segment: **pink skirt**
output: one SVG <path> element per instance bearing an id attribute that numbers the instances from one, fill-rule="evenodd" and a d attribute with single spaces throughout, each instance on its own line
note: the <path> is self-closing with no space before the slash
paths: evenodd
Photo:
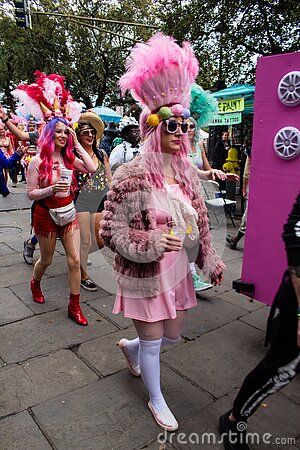
<path id="1" fill-rule="evenodd" d="M 160 287 L 159 294 L 155 297 L 139 297 L 135 294 L 132 294 L 129 290 L 119 287 L 117 293 L 113 310 L 113 314 L 117 314 L 123 312 L 124 317 L 147 322 L 155 322 L 168 319 L 175 319 L 177 316 L 177 311 L 187 310 L 197 305 L 197 301 L 194 288 L 193 281 L 189 268 L 189 262 L 184 249 L 179 252 L 175 252 L 165 253 L 164 257 L 160 262 L 160 270 L 159 281 Z"/>

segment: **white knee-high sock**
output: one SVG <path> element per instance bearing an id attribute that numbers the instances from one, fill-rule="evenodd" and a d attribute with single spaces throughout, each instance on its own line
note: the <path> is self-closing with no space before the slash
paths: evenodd
<path id="1" fill-rule="evenodd" d="M 181 339 L 180 337 L 174 340 L 172 339 L 166 338 L 168 337 L 163 336 L 162 339 L 162 345 L 168 346 L 169 345 L 174 345 L 179 342 L 180 338 Z"/>
<path id="2" fill-rule="evenodd" d="M 160 383 L 160 350 L 162 339 L 147 341 L 140 339 L 139 361 L 141 373 L 144 383 L 146 386 L 149 393 L 151 403 L 156 411 L 159 411 L 167 406 L 163 396 L 161 392 Z"/>
<path id="3" fill-rule="evenodd" d="M 126 338 L 126 348 L 129 354 L 130 360 L 135 368 L 136 367 L 139 365 L 139 345 L 140 341 L 138 337 L 137 338 L 132 340 L 127 340 Z"/>

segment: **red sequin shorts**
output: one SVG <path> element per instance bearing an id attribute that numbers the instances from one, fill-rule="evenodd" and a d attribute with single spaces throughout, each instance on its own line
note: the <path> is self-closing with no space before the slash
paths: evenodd
<path id="1" fill-rule="evenodd" d="M 34 209 L 33 218 L 33 225 L 34 231 L 37 236 L 48 237 L 59 237 L 63 236 L 71 231 L 73 233 L 75 229 L 79 229 L 79 225 L 77 216 L 75 220 L 69 223 L 64 226 L 60 226 L 55 223 L 51 217 L 48 210 L 41 206 L 37 203 Z"/>

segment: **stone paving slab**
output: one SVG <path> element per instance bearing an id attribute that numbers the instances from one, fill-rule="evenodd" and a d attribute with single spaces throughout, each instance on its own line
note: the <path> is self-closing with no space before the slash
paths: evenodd
<path id="1" fill-rule="evenodd" d="M 15 265 L 11 271 L 6 266 L 0 267 L 0 288 L 8 287 L 13 285 L 16 286 L 23 283 L 27 282 L 27 285 L 32 276 L 32 268 L 30 265 L 24 264 L 21 260 L 20 263 Z"/>
<path id="2" fill-rule="evenodd" d="M 38 427 L 30 415 L 26 410 L 20 413 L 6 418 L 0 421 L 0 434 L 1 450 L 31 450 L 35 449 L 42 450 L 51 450 L 51 447 Z"/>
<path id="3" fill-rule="evenodd" d="M 174 447 L 168 443 L 164 444 L 159 444 L 157 438 L 156 440 L 145 446 L 141 447 L 141 450 L 167 450 L 174 449 Z"/>
<path id="4" fill-rule="evenodd" d="M 42 289 L 46 300 L 44 304 L 38 304 L 33 302 L 31 293 L 29 280 L 32 278 L 32 269 L 29 265 L 30 274 L 25 283 L 16 285 L 11 287 L 11 290 L 15 293 L 17 297 L 21 299 L 25 305 L 29 306 L 36 314 L 40 314 L 60 308 L 67 307 L 69 295 L 68 275 L 65 273 L 52 278 L 44 278 L 41 283 Z M 104 298 L 110 295 L 99 287 L 98 291 L 91 292 L 81 289 L 81 294 L 80 301 L 85 302 L 99 297 Z"/>
<path id="5" fill-rule="evenodd" d="M 113 278 L 112 274 L 112 270 L 111 266 L 106 265 L 101 267 L 96 267 L 93 265 L 87 269 L 90 276 L 97 285 L 102 287 L 105 290 L 111 294 L 116 294 L 117 290 L 117 286 L 116 282 Z"/>
<path id="6" fill-rule="evenodd" d="M 137 335 L 135 329 L 132 327 L 125 330 L 127 332 L 121 331 L 81 344 L 77 352 L 79 357 L 83 358 L 86 361 L 102 375 L 107 376 L 127 368 L 125 358 L 116 343 L 122 338 L 125 337 L 129 339 L 134 339 Z"/>
<path id="7" fill-rule="evenodd" d="M 270 309 L 270 307 L 266 306 L 263 307 L 248 314 L 240 318 L 241 321 L 250 325 L 260 330 L 265 332 L 266 331 L 267 321 L 269 315 Z"/>
<path id="8" fill-rule="evenodd" d="M 239 306 L 248 310 L 249 311 L 253 311 L 264 307 L 264 304 L 255 300 L 252 300 L 248 297 L 244 295 L 236 293 L 236 292 L 231 289 L 229 289 L 221 294 L 220 296 L 218 295 L 221 299 L 226 301 L 237 306 Z"/>
<path id="9" fill-rule="evenodd" d="M 67 317 L 67 313 L 66 309 L 61 309 L 57 311 L 43 314 L 17 322 L 0 327 L 0 355 L 5 362 L 12 363 L 25 360 L 32 357 L 49 353 L 56 350 L 85 342 L 92 339 L 112 333 L 117 330 L 115 326 L 102 318 L 84 303 L 82 307 L 84 313 L 89 321 L 89 326 L 85 327 L 81 327 Z"/>
<path id="10" fill-rule="evenodd" d="M 33 202 L 29 200 L 26 193 L 18 193 L 14 194 L 10 188 L 11 193 L 5 198 L 4 199 L 1 195 L 0 202 L 0 212 L 17 210 L 22 209 L 30 209 Z"/>
<path id="11" fill-rule="evenodd" d="M 115 300 L 115 295 L 111 295 L 104 298 L 103 297 L 93 300 L 87 300 L 87 304 L 97 311 L 103 316 L 114 323 L 119 327 L 123 329 L 129 328 L 132 324 L 132 319 L 124 318 L 122 313 L 116 314 L 112 314 L 113 307 Z"/>
<path id="12" fill-rule="evenodd" d="M 170 433 L 168 436 L 168 440 L 175 449 L 192 450 L 200 448 L 206 450 L 224 450 L 222 444 L 218 443 L 219 439 L 217 424 L 219 415 L 223 412 L 222 403 L 218 401 L 212 403 L 198 414 L 184 422 L 179 424 L 180 427 L 177 433 Z M 161 442 L 167 438 L 165 434 L 161 436 Z"/>
<path id="13" fill-rule="evenodd" d="M 190 340 L 194 339 L 207 332 L 213 330 L 242 316 L 247 315 L 247 311 L 243 308 L 234 305 L 230 305 L 218 298 L 212 297 L 198 301 L 198 305 L 190 310 L 188 316 L 185 328 L 183 334 L 184 337 Z"/>
<path id="14" fill-rule="evenodd" d="M 9 289 L 5 288 L 0 288 L 0 325 L 12 322 L 26 318 L 34 315 L 34 313 L 21 302 Z"/>
<path id="15" fill-rule="evenodd" d="M 125 357 L 116 344 L 121 338 L 134 339 L 138 336 L 135 329 L 132 325 L 131 327 L 121 331 L 81 344 L 77 352 L 78 356 L 80 357 L 103 376 L 107 376 L 127 368 Z M 165 346 L 160 350 L 164 353 L 175 347 L 175 346 Z M 183 344 L 183 340 L 180 340 L 176 345 L 176 347 Z"/>
<path id="16" fill-rule="evenodd" d="M 48 267 L 45 275 L 52 278 L 53 277 L 66 273 L 68 273 L 68 269 L 67 260 L 65 255 L 61 255 L 60 253 L 56 252 L 56 254 L 54 258 L 53 257 L 53 262 L 50 267 Z"/>
<path id="17" fill-rule="evenodd" d="M 0 256 L 2 259 L 4 255 L 8 255 L 13 253 L 14 251 L 13 249 L 8 246 L 8 245 L 3 242 L 0 242 Z M 0 268 L 2 265 L 1 263 L 1 265 Z"/>
<path id="18" fill-rule="evenodd" d="M 263 404 L 266 407 L 260 407 L 254 415 L 249 421 L 249 432 L 257 431 L 261 435 L 264 433 L 268 433 L 272 434 L 271 442 L 274 444 L 271 446 L 279 450 L 295 449 L 295 446 L 282 443 L 277 444 L 273 443 L 276 438 L 294 438 L 300 434 L 299 406 L 292 403 L 286 398 L 279 394 L 275 394 L 264 400 Z M 271 445 L 259 444 L 261 445 L 253 445 L 254 450 L 266 450 L 270 449 Z"/>
<path id="19" fill-rule="evenodd" d="M 180 428 L 176 434 L 169 434 L 169 441 L 175 449 L 192 450 L 196 448 L 202 448 L 206 450 L 223 450 L 223 448 L 218 430 L 218 422 L 220 415 L 229 410 L 238 391 L 234 389 L 229 396 L 225 396 L 211 404 L 195 416 L 180 424 Z M 254 450 L 275 448 L 279 450 L 296 450 L 296 445 L 279 444 L 275 445 L 275 441 L 276 437 L 293 437 L 299 428 L 299 421 L 295 407 L 288 411 L 289 405 L 288 401 L 281 403 L 279 394 L 275 394 L 274 396 L 270 397 L 270 401 L 265 408 L 260 407 L 256 413 L 249 419 L 248 428 L 249 433 L 258 433 L 260 442 L 255 441 L 249 447 Z M 268 433 L 272 434 L 270 445 L 264 445 L 262 437 L 264 433 Z M 210 436 L 210 442 L 206 433 L 212 433 Z M 288 419 L 292 414 L 292 420 Z M 184 436 L 179 434 L 184 432 Z M 280 427 L 277 426 L 280 422 Z"/>
<path id="20" fill-rule="evenodd" d="M 12 253 L 6 254 L 2 256 L 0 256 L 0 267 L 4 267 L 8 268 L 12 266 L 14 266 L 20 263 L 20 261 L 23 261 L 23 258 L 22 253 L 17 253 L 12 250 Z M 13 270 L 11 269 L 6 269 L 9 270 Z"/>
<path id="21" fill-rule="evenodd" d="M 230 290 L 228 286 L 224 286 L 223 284 L 220 286 L 214 286 L 211 288 L 204 291 L 201 291 L 197 292 L 197 297 L 201 299 L 202 298 L 207 298 L 221 296 L 224 292 L 228 292 Z"/>
<path id="22" fill-rule="evenodd" d="M 145 389 L 141 380 L 130 377 L 126 370 L 109 377 L 105 378 L 86 387 L 48 401 L 32 409 L 37 420 L 58 450 L 67 448 L 78 449 L 133 449 L 140 448 L 155 440 L 161 430 L 155 423 L 147 406 Z M 211 399 L 185 380 L 163 367 L 162 384 L 167 401 L 179 420 L 183 420 L 194 415 L 210 403 Z M 182 408 L 183 401 L 185 401 L 186 407 Z"/>
<path id="23" fill-rule="evenodd" d="M 187 343 L 162 355 L 162 360 L 191 381 L 216 397 L 223 395 L 230 391 L 241 382 L 241 378 L 251 369 L 252 369 L 265 353 L 263 345 L 264 333 L 241 322 L 236 321 L 201 336 L 195 341 Z"/>
<path id="24" fill-rule="evenodd" d="M 243 256 L 243 250 L 242 248 L 238 248 L 235 250 L 230 249 L 227 245 L 226 245 L 223 252 L 221 256 L 223 261 L 227 264 L 227 263 L 239 258 L 242 258 Z"/>
<path id="25" fill-rule="evenodd" d="M 2 239 L 3 243 L 4 242 L 11 248 L 16 252 L 21 253 L 19 252 L 23 252 L 24 244 L 24 238 L 20 235 L 13 235 L 11 236 L 9 235 Z M 29 231 L 28 229 L 28 233 L 29 235 Z"/>
<path id="26" fill-rule="evenodd" d="M 280 391 L 280 394 L 285 395 L 291 401 L 295 403 L 300 406 L 300 377 L 299 375 L 294 378 L 292 382 L 285 387 Z M 300 407 L 299 409 L 299 415 L 300 413 Z"/>
<path id="27" fill-rule="evenodd" d="M 21 364 L 16 364 L 8 365 L 0 369 L 0 386 L 5 386 L 5 390 L 1 392 L 0 412 L 0 416 L 15 413 L 72 390 L 86 385 L 98 379 L 97 375 L 90 369 L 70 350 L 61 350 L 47 356 L 34 358 Z"/>
<path id="28" fill-rule="evenodd" d="M 224 279 L 223 283 L 231 289 L 232 289 L 232 282 L 240 278 L 241 278 L 242 266 L 242 262 L 241 258 L 236 260 L 230 262 L 230 268 L 228 268 L 224 274 Z M 231 267 L 232 265 L 236 265 L 236 267 Z"/>

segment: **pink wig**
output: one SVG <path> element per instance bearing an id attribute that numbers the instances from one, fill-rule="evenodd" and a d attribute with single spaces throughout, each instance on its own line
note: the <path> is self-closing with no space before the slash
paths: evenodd
<path id="1" fill-rule="evenodd" d="M 159 189 L 164 189 L 164 176 L 163 157 L 161 147 L 161 134 L 162 122 L 154 129 L 147 126 L 146 122 L 147 112 L 140 119 L 140 125 L 143 135 L 144 140 L 141 152 L 147 168 L 147 173 L 151 183 Z M 190 187 L 189 176 L 190 164 L 187 157 L 190 145 L 188 134 L 182 135 L 182 137 L 180 150 L 171 156 L 171 165 L 174 170 L 175 176 L 185 193 L 192 199 L 193 197 L 193 193 Z"/>
<path id="2" fill-rule="evenodd" d="M 58 122 L 61 122 L 69 127 L 69 123 L 63 118 L 54 118 L 44 126 L 40 137 L 38 142 L 38 146 L 40 150 L 40 157 L 42 161 L 39 167 L 39 181 L 42 186 L 47 186 L 51 185 L 52 181 L 52 169 L 54 161 L 52 156 L 55 149 L 54 139 L 55 127 Z M 74 164 L 75 157 L 73 153 L 74 143 L 73 138 L 70 134 L 65 146 L 61 152 L 66 169 L 67 168 L 73 170 L 73 181 L 71 185 L 71 192 L 73 195 L 77 187 L 77 183 L 75 175 Z"/>
<path id="3" fill-rule="evenodd" d="M 143 105 L 148 107 L 151 112 L 164 105 L 174 104 L 178 103 L 185 107 L 189 108 L 190 102 L 190 89 L 199 71 L 198 62 L 190 45 L 188 42 L 184 42 L 181 48 L 172 37 L 159 33 L 150 38 L 147 43 L 139 43 L 131 50 L 131 54 L 126 63 L 127 72 L 121 77 L 119 84 L 123 93 L 127 90 L 130 90 L 133 98 Z"/>
<path id="4" fill-rule="evenodd" d="M 141 135 L 143 142 L 142 153 L 151 182 L 158 188 L 164 189 L 163 158 L 161 147 L 161 133 L 162 121 L 155 127 L 150 127 L 147 123 L 147 118 L 150 113 L 155 111 L 162 106 L 179 104 L 188 109 L 190 105 L 190 91 L 199 69 L 197 60 L 189 43 L 185 41 L 181 48 L 172 37 L 157 33 L 146 43 L 139 43 L 131 50 L 131 54 L 126 63 L 127 72 L 121 78 L 119 83 L 122 91 L 130 90 L 132 97 L 141 104 L 143 109 L 140 118 Z M 189 146 L 189 140 L 187 135 L 183 135 L 181 139 L 181 150 L 172 155 L 172 167 L 184 192 L 192 198 L 192 192 L 189 185 L 189 163 L 187 157 Z"/>

